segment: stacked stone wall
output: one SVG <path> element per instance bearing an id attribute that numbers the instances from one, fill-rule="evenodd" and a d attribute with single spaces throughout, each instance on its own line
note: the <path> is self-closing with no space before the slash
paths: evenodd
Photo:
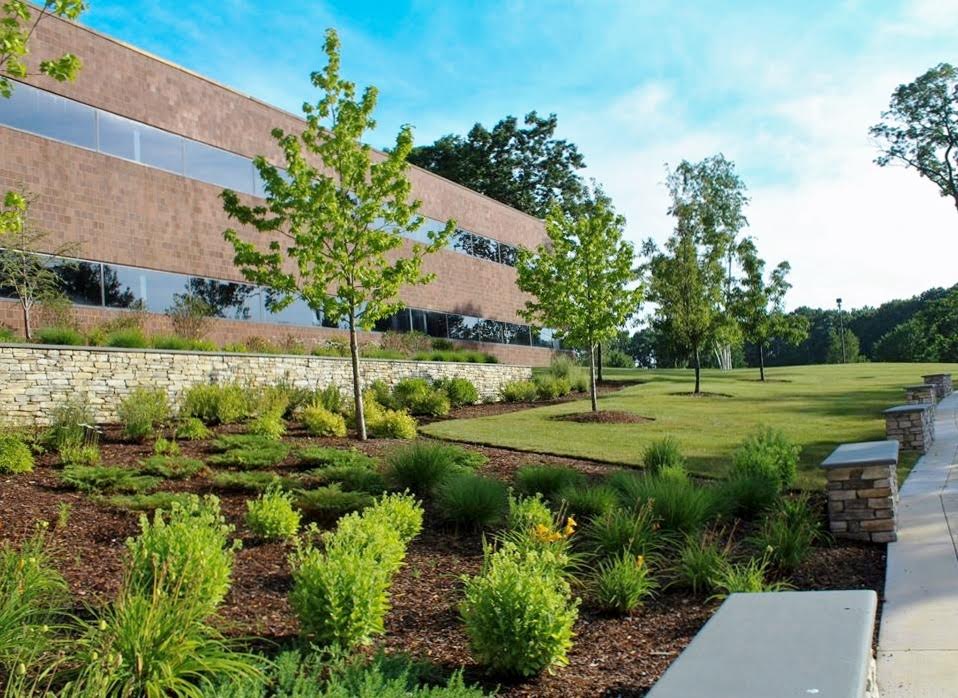
<path id="1" fill-rule="evenodd" d="M 830 529 L 836 537 L 884 543 L 896 541 L 896 521 L 897 479 L 895 467 L 886 465 L 873 465 L 862 467 L 845 467 L 833 468 L 826 471 Z"/>
<path id="2" fill-rule="evenodd" d="M 886 438 L 897 440 L 900 444 L 902 450 L 910 450 L 925 454 L 934 440 L 934 427 L 935 407 L 930 404 L 914 404 L 894 407 L 884 411 L 886 422 Z"/>

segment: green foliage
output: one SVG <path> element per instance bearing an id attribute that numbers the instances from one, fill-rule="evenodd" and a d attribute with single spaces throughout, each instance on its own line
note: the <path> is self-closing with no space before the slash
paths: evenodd
<path id="1" fill-rule="evenodd" d="M 594 518 L 582 529 L 582 542 L 584 549 L 599 558 L 611 559 L 623 554 L 632 557 L 643 556 L 651 559 L 670 542 L 670 537 L 660 531 L 651 504 L 647 503 L 636 509 L 616 508 Z"/>
<path id="2" fill-rule="evenodd" d="M 151 489 L 159 484 L 160 478 L 140 474 L 135 470 L 123 467 L 68 465 L 60 472 L 60 480 L 64 485 L 86 493 L 100 493 L 104 494 L 119 493 L 136 493 Z"/>
<path id="3" fill-rule="evenodd" d="M 787 489 L 794 483 L 801 447 L 793 443 L 781 430 L 765 427 L 746 438 L 733 454 L 731 472 L 733 477 L 737 475 L 755 475 L 764 476 L 777 481 L 781 490 Z"/>
<path id="4" fill-rule="evenodd" d="M 855 363 L 861 360 L 860 351 L 860 343 L 858 338 L 851 329 L 846 328 L 843 332 L 833 327 L 828 333 L 827 345 L 825 357 L 825 362 L 830 364 L 849 363 Z"/>
<path id="5" fill-rule="evenodd" d="M 148 348 L 150 345 L 150 341 L 140 328 L 126 328 L 115 330 L 107 335 L 105 341 L 105 346 L 120 348 Z"/>
<path id="6" fill-rule="evenodd" d="M 785 583 L 767 581 L 767 575 L 769 564 L 765 558 L 752 558 L 744 562 L 734 563 L 725 559 L 712 580 L 712 585 L 716 592 L 713 597 L 721 600 L 734 593 L 755 593 L 780 591 L 788 587 Z"/>
<path id="7" fill-rule="evenodd" d="M 518 380 L 509 382 L 501 386 L 500 393 L 502 400 L 509 403 L 526 402 L 534 402 L 538 395 L 538 389 L 534 382 L 526 380 Z"/>
<path id="8" fill-rule="evenodd" d="M 154 455 L 145 459 L 141 464 L 143 473 L 158 476 L 165 479 L 186 479 L 202 471 L 206 467 L 201 460 L 175 455 Z"/>
<path id="9" fill-rule="evenodd" d="M 813 545 L 821 536 L 821 522 L 809 505 L 807 495 L 794 499 L 786 499 L 781 501 L 777 510 L 765 517 L 759 529 L 748 538 L 749 544 L 758 552 L 766 555 L 771 565 L 785 572 L 791 572 L 797 569 L 807 557 Z"/>
<path id="10" fill-rule="evenodd" d="M 500 672 L 523 676 L 532 676 L 554 665 L 562 666 L 568 662 L 566 655 L 572 644 L 572 629 L 577 617 L 578 600 L 572 600 L 568 582 L 556 571 L 555 560 L 550 551 L 522 550 L 508 542 L 497 550 L 486 547 L 482 574 L 465 579 L 464 598 L 460 608 L 473 653 L 480 663 Z"/>
<path id="11" fill-rule="evenodd" d="M 654 515 L 665 530 L 689 533 L 700 530 L 704 525 L 718 510 L 719 506 L 716 493 L 713 489 L 700 486 L 685 478 L 672 476 L 634 475 L 623 472 L 610 479 L 610 485 L 618 491 L 622 502 L 628 506 L 637 506 L 645 502 L 651 502 Z"/>
<path id="12" fill-rule="evenodd" d="M 190 493 L 160 491 L 148 494 L 117 495 L 107 496 L 98 496 L 93 499 L 99 505 L 121 510 L 150 512 L 159 509 L 169 510 L 175 502 L 183 507 L 189 503 Z"/>
<path id="13" fill-rule="evenodd" d="M 586 479 L 583 474 L 569 467 L 544 465 L 540 466 L 529 465 L 520 467 L 515 474 L 515 485 L 518 492 L 527 495 L 541 494 L 545 498 L 550 500 L 555 498 L 561 490 L 582 487 L 586 484 Z"/>
<path id="14" fill-rule="evenodd" d="M 338 483 L 301 492 L 297 497 L 295 503 L 307 519 L 324 523 L 334 522 L 344 515 L 361 510 L 371 505 L 373 501 L 372 496 L 365 492 L 349 491 L 344 491 Z"/>
<path id="15" fill-rule="evenodd" d="M 434 383 L 434 387 L 445 392 L 450 404 L 453 408 L 457 408 L 468 405 L 476 404 L 479 400 L 479 393 L 477 388 L 472 382 L 465 378 L 455 377 L 457 378 L 449 378 L 437 379 Z"/>
<path id="16" fill-rule="evenodd" d="M 407 378 L 399 381 L 394 385 L 388 400 L 382 403 L 388 407 L 405 410 L 414 415 L 422 415 L 438 417 L 448 414 L 450 410 L 450 400 L 445 391 L 439 388 L 435 388 L 424 378 Z M 381 399 L 377 394 L 377 400 Z"/>
<path id="17" fill-rule="evenodd" d="M 508 497 L 507 528 L 512 531 L 526 531 L 535 529 L 537 526 L 552 527 L 554 522 L 554 514 L 540 494 L 536 493 L 534 496 L 516 497 L 510 493 Z"/>
<path id="18" fill-rule="evenodd" d="M 725 516 L 751 520 L 775 506 L 780 499 L 779 482 L 777 478 L 772 478 L 765 474 L 733 474 L 717 488 L 717 494 L 718 508 Z"/>
<path id="19" fill-rule="evenodd" d="M 179 422 L 175 430 L 175 438 L 195 441 L 208 439 L 212 436 L 213 432 L 204 424 L 202 420 L 196 417 L 186 417 Z"/>
<path id="20" fill-rule="evenodd" d="M 246 521 L 247 525 L 254 534 L 269 540 L 282 540 L 294 538 L 298 532 L 300 521 L 300 513 L 293 508 L 292 496 L 273 484 L 258 499 L 247 501 L 247 510 Z"/>
<path id="21" fill-rule="evenodd" d="M 631 368 L 635 366 L 635 360 L 628 354 L 617 348 L 605 348 L 602 353 L 602 362 L 604 367 L 623 368 Z"/>
<path id="22" fill-rule="evenodd" d="M 571 486 L 560 489 L 556 496 L 556 501 L 560 502 L 563 509 L 571 515 L 584 520 L 602 515 L 616 508 L 619 503 L 619 496 L 616 490 L 606 485 L 590 485 L 588 486 Z"/>
<path id="23" fill-rule="evenodd" d="M 22 341 L 21 339 L 13 329 L 5 326 L 0 326 L 0 343 L 18 343 Z"/>
<path id="24" fill-rule="evenodd" d="M 220 513 L 219 500 L 210 494 L 202 499 L 194 495 L 186 503 L 172 502 L 169 512 L 156 511 L 151 522 L 144 514 L 140 519 L 140 535 L 127 540 L 126 545 L 129 552 L 129 571 L 126 586 L 129 591 L 146 599 L 156 596 L 175 598 L 178 605 L 194 611 L 198 618 L 206 618 L 214 613 L 229 589 L 234 556 L 239 541 L 230 544 L 228 540 L 233 531 Z"/>
<path id="25" fill-rule="evenodd" d="M 278 475 L 265 471 L 254 471 L 250 472 L 227 472 L 217 473 L 213 479 L 213 486 L 218 489 L 230 491 L 265 491 L 269 486 L 282 480 Z"/>
<path id="26" fill-rule="evenodd" d="M 124 437 L 138 441 L 142 440 L 153 435 L 157 427 L 169 419 L 171 412 L 169 401 L 165 390 L 137 387 L 121 401 L 117 409 L 117 415 L 123 426 L 123 433 Z"/>
<path id="27" fill-rule="evenodd" d="M 374 438 L 383 438 L 407 440 L 417 438 L 417 421 L 405 411 L 387 410 L 382 411 L 376 418 L 367 420 L 369 435 Z"/>
<path id="28" fill-rule="evenodd" d="M 101 460 L 101 456 L 95 432 L 88 432 L 87 438 L 81 443 L 70 443 L 66 444 L 60 448 L 60 459 L 63 464 L 69 466 L 73 466 L 94 467 L 99 465 Z"/>
<path id="29" fill-rule="evenodd" d="M 82 334 L 74 328 L 64 327 L 44 327 L 35 331 L 30 339 L 39 344 L 52 345 L 81 346 L 86 344 L 85 340 Z"/>
<path id="30" fill-rule="evenodd" d="M 265 437 L 273 441 L 280 441 L 286 432 L 286 426 L 280 414 L 268 412 L 255 417 L 249 424 L 248 433 Z"/>
<path id="31" fill-rule="evenodd" d="M 341 467 L 353 467 L 365 469 L 373 469 L 376 465 L 376 460 L 355 449 L 342 449 L 329 447 L 307 446 L 299 449 L 296 453 L 296 457 L 300 466 L 318 468 Z"/>
<path id="32" fill-rule="evenodd" d="M 618 556 L 599 562 L 591 582 L 592 595 L 600 609 L 618 614 L 628 614 L 635 610 L 657 588 L 657 584 L 651 574 L 644 557 L 623 553 Z"/>
<path id="33" fill-rule="evenodd" d="M 31 472 L 34 466 L 34 460 L 32 450 L 16 436 L 5 434 L 0 434 L 0 474 L 15 474 Z"/>
<path id="34" fill-rule="evenodd" d="M 199 384 L 193 386 L 186 392 L 181 410 L 181 415 L 187 417 L 196 417 L 200 419 L 206 424 L 226 424 L 238 422 L 249 415 L 249 404 L 245 390 L 241 386 L 234 384 Z"/>
<path id="35" fill-rule="evenodd" d="M 29 43 L 36 21 L 31 11 L 31 5 L 23 0 L 11 0 L 0 7 L 0 99 L 10 97 L 16 85 L 14 80 L 26 78 L 36 67 L 28 65 Z M 70 52 L 57 57 L 39 60 L 39 72 L 59 82 L 73 81 L 82 66 L 81 60 Z M 46 0 L 38 5 L 43 12 L 68 20 L 76 20 L 86 8 L 86 3 L 81 0 Z M 6 229 L 0 227 L 0 233 Z"/>
<path id="36" fill-rule="evenodd" d="M 897 325 L 890 331 L 881 336 L 874 348 L 873 359 L 880 361 L 905 362 L 951 362 L 958 361 L 958 287 L 952 287 L 941 297 L 925 300 L 925 296 L 932 295 L 932 290 L 922 295 L 921 299 L 912 299 L 921 303 L 920 308 L 910 319 Z"/>
<path id="37" fill-rule="evenodd" d="M 406 545 L 422 531 L 424 513 L 421 505 L 414 496 L 407 492 L 385 495 L 378 498 L 374 506 L 364 512 L 361 518 L 365 521 L 380 522 L 389 529 L 396 532 L 402 542 Z"/>
<path id="38" fill-rule="evenodd" d="M 256 434 L 225 434 L 217 437 L 210 444 L 211 450 L 218 452 L 226 452 L 239 449 L 247 449 L 272 448 L 276 447 L 276 443 L 268 437 Z"/>
<path id="39" fill-rule="evenodd" d="M 672 437 L 666 437 L 650 443 L 643 452 L 642 462 L 647 471 L 653 474 L 657 474 L 664 468 L 673 467 L 684 468 L 685 460 L 681 453 L 677 440 Z"/>
<path id="40" fill-rule="evenodd" d="M 364 492 L 373 495 L 382 494 L 388 487 L 384 476 L 376 470 L 367 467 L 352 465 L 344 466 L 331 466 L 312 471 L 310 475 L 323 483 L 337 483 L 344 489 L 348 491 Z"/>
<path id="41" fill-rule="evenodd" d="M 696 594 L 712 591 L 715 583 L 728 563 L 729 549 L 719 545 L 714 534 L 705 533 L 696 535 L 687 535 L 679 551 L 674 570 L 674 582 L 677 586 L 690 590 Z"/>
<path id="42" fill-rule="evenodd" d="M 470 363 L 499 363 L 498 358 L 494 355 L 477 351 L 458 349 L 446 350 L 421 351 L 414 354 L 413 359 L 417 361 L 451 362 Z"/>
<path id="43" fill-rule="evenodd" d="M 46 432 L 44 440 L 47 446 L 58 451 L 65 446 L 83 444 L 89 431 L 95 428 L 95 416 L 86 398 L 81 395 L 76 395 L 59 404 L 52 409 L 50 417 L 51 422 Z"/>
<path id="44" fill-rule="evenodd" d="M 561 378 L 557 378 L 548 374 L 536 376 L 534 381 L 536 389 L 536 398 L 540 400 L 552 400 L 566 395 L 571 391 L 572 387 L 568 380 Z"/>
<path id="45" fill-rule="evenodd" d="M 299 413 L 299 418 L 310 435 L 324 437 L 345 437 L 347 432 L 345 421 L 342 415 L 332 412 L 317 402 L 302 409 Z"/>
<path id="46" fill-rule="evenodd" d="M 314 404 L 318 404 L 327 410 L 341 415 L 346 409 L 345 399 L 337 386 L 331 385 L 315 392 Z"/>
<path id="47" fill-rule="evenodd" d="M 458 527 L 475 529 L 488 528 L 501 522 L 508 506 L 506 485 L 493 478 L 486 478 L 467 472 L 450 474 L 439 485 L 436 492 L 436 505 L 442 517 Z"/>
<path id="48" fill-rule="evenodd" d="M 193 342 L 198 342 L 211 331 L 214 309 L 209 302 L 199 295 L 192 293 L 178 293 L 173 295 L 173 302 L 166 312 L 174 331 L 176 335 L 183 337 Z"/>
<path id="49" fill-rule="evenodd" d="M 150 344 L 153 348 L 162 350 L 183 351 L 216 351 L 216 345 L 208 341 L 197 339 L 190 339 L 174 334 L 172 335 L 153 335 L 150 339 Z"/>
<path id="50" fill-rule="evenodd" d="M 401 489 L 408 489 L 418 495 L 423 496 L 431 494 L 443 480 L 459 467 L 456 462 L 454 454 L 445 444 L 425 441 L 419 441 L 391 450 L 386 457 L 386 477 L 392 484 Z"/>
<path id="51" fill-rule="evenodd" d="M 207 459 L 210 465 L 225 467 L 234 467 L 244 470 L 253 470 L 274 467 L 286 459 L 290 451 L 290 447 L 284 443 L 276 441 L 261 435 L 249 434 L 247 435 L 234 435 L 218 438 L 213 443 L 214 450 L 227 449 L 221 453 L 216 454 Z M 239 436 L 246 436 L 245 440 Z"/>
<path id="52" fill-rule="evenodd" d="M 174 440 L 169 440 L 163 437 L 158 437 L 154 443 L 154 454 L 164 456 L 179 456 L 181 451 L 179 444 Z"/>

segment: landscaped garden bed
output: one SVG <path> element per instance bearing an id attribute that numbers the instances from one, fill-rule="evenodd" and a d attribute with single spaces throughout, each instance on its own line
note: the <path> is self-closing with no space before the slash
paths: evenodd
<path id="1" fill-rule="evenodd" d="M 132 406 L 151 403 L 145 392 L 121 410 L 126 424 L 101 426 L 98 447 L 83 439 L 76 452 L 50 448 L 37 456 L 33 471 L 0 476 L 1 538 L 17 544 L 29 539 L 38 521 L 49 521 L 48 550 L 53 565 L 66 579 L 77 614 L 89 618 L 122 593 L 130 553 L 125 541 L 140 534 L 137 507 L 170 506 L 171 498 L 212 494 L 242 547 L 235 551 L 230 589 L 210 622 L 224 634 L 270 656 L 301 641 L 303 615 L 290 600 L 297 584 L 291 560 L 292 543 L 267 539 L 252 530 L 247 508 L 270 483 L 323 530 L 332 530 L 341 514 L 368 506 L 380 492 L 411 489 L 424 508 L 422 530 L 408 544 L 405 561 L 391 581 L 384 631 L 353 651 L 370 656 L 380 649 L 430 662 L 437 677 L 448 677 L 462 667 L 466 683 L 507 696 L 642 695 L 691 639 L 729 591 L 766 588 L 824 589 L 883 588 L 884 546 L 836 542 L 818 535 L 807 550 L 790 538 L 781 542 L 781 551 L 799 549 L 790 559 L 760 542 L 776 539 L 764 528 L 782 516 L 797 516 L 815 528 L 825 518 L 823 496 L 780 495 L 745 478 L 736 484 L 688 480 L 676 442 L 659 442 L 643 456 L 654 475 L 633 474 L 598 462 L 486 447 L 446 447 L 434 440 L 407 441 L 387 438 L 361 442 L 349 437 L 315 435 L 343 424 L 308 404 L 282 418 L 263 408 L 278 398 L 259 396 L 260 413 L 245 415 L 239 388 L 195 390 L 183 412 L 232 423 L 214 425 L 207 435 L 198 418 L 173 420 L 161 410 L 146 418 Z M 520 530 L 505 503 L 506 486 L 513 487 L 514 502 L 531 502 L 537 490 L 553 512 L 527 539 L 574 556 L 568 568 L 569 600 L 580 599 L 567 661 L 523 677 L 486 667 L 476 651 L 475 636 L 460 617 L 469 579 L 481 578 L 484 546 Z M 593 574 L 624 545 L 625 574 L 634 583 L 630 565 L 641 573 L 641 592 L 628 609 L 615 611 L 596 589 Z M 682 550 L 699 550 L 710 543 L 722 567 L 693 592 L 679 569 Z M 757 435 L 741 459 L 743 474 L 763 459 L 755 453 L 791 448 L 772 435 Z M 615 521 L 639 524 L 642 546 L 612 533 Z M 437 399 L 412 386 L 405 404 L 428 405 Z M 348 407 L 326 391 L 316 399 L 348 413 Z M 370 399 L 371 424 L 398 404 L 375 407 Z M 403 397 L 399 389 L 383 399 Z"/>

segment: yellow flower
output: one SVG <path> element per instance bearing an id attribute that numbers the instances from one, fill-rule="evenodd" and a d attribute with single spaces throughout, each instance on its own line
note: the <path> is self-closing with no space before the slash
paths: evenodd
<path id="1" fill-rule="evenodd" d="M 642 568 L 645 562 L 645 558 L 644 555 L 638 555 L 636 559 L 636 567 L 638 568 Z"/>

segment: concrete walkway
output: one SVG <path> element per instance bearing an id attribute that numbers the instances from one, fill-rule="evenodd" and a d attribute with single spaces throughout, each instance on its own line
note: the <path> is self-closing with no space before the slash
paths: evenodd
<path id="1" fill-rule="evenodd" d="M 898 542 L 889 544 L 884 599 L 879 639 L 878 676 L 881 698 L 955 698 L 958 694 L 958 393 L 954 393 L 937 405 L 936 439 L 928 453 L 920 459 L 900 490 Z"/>

